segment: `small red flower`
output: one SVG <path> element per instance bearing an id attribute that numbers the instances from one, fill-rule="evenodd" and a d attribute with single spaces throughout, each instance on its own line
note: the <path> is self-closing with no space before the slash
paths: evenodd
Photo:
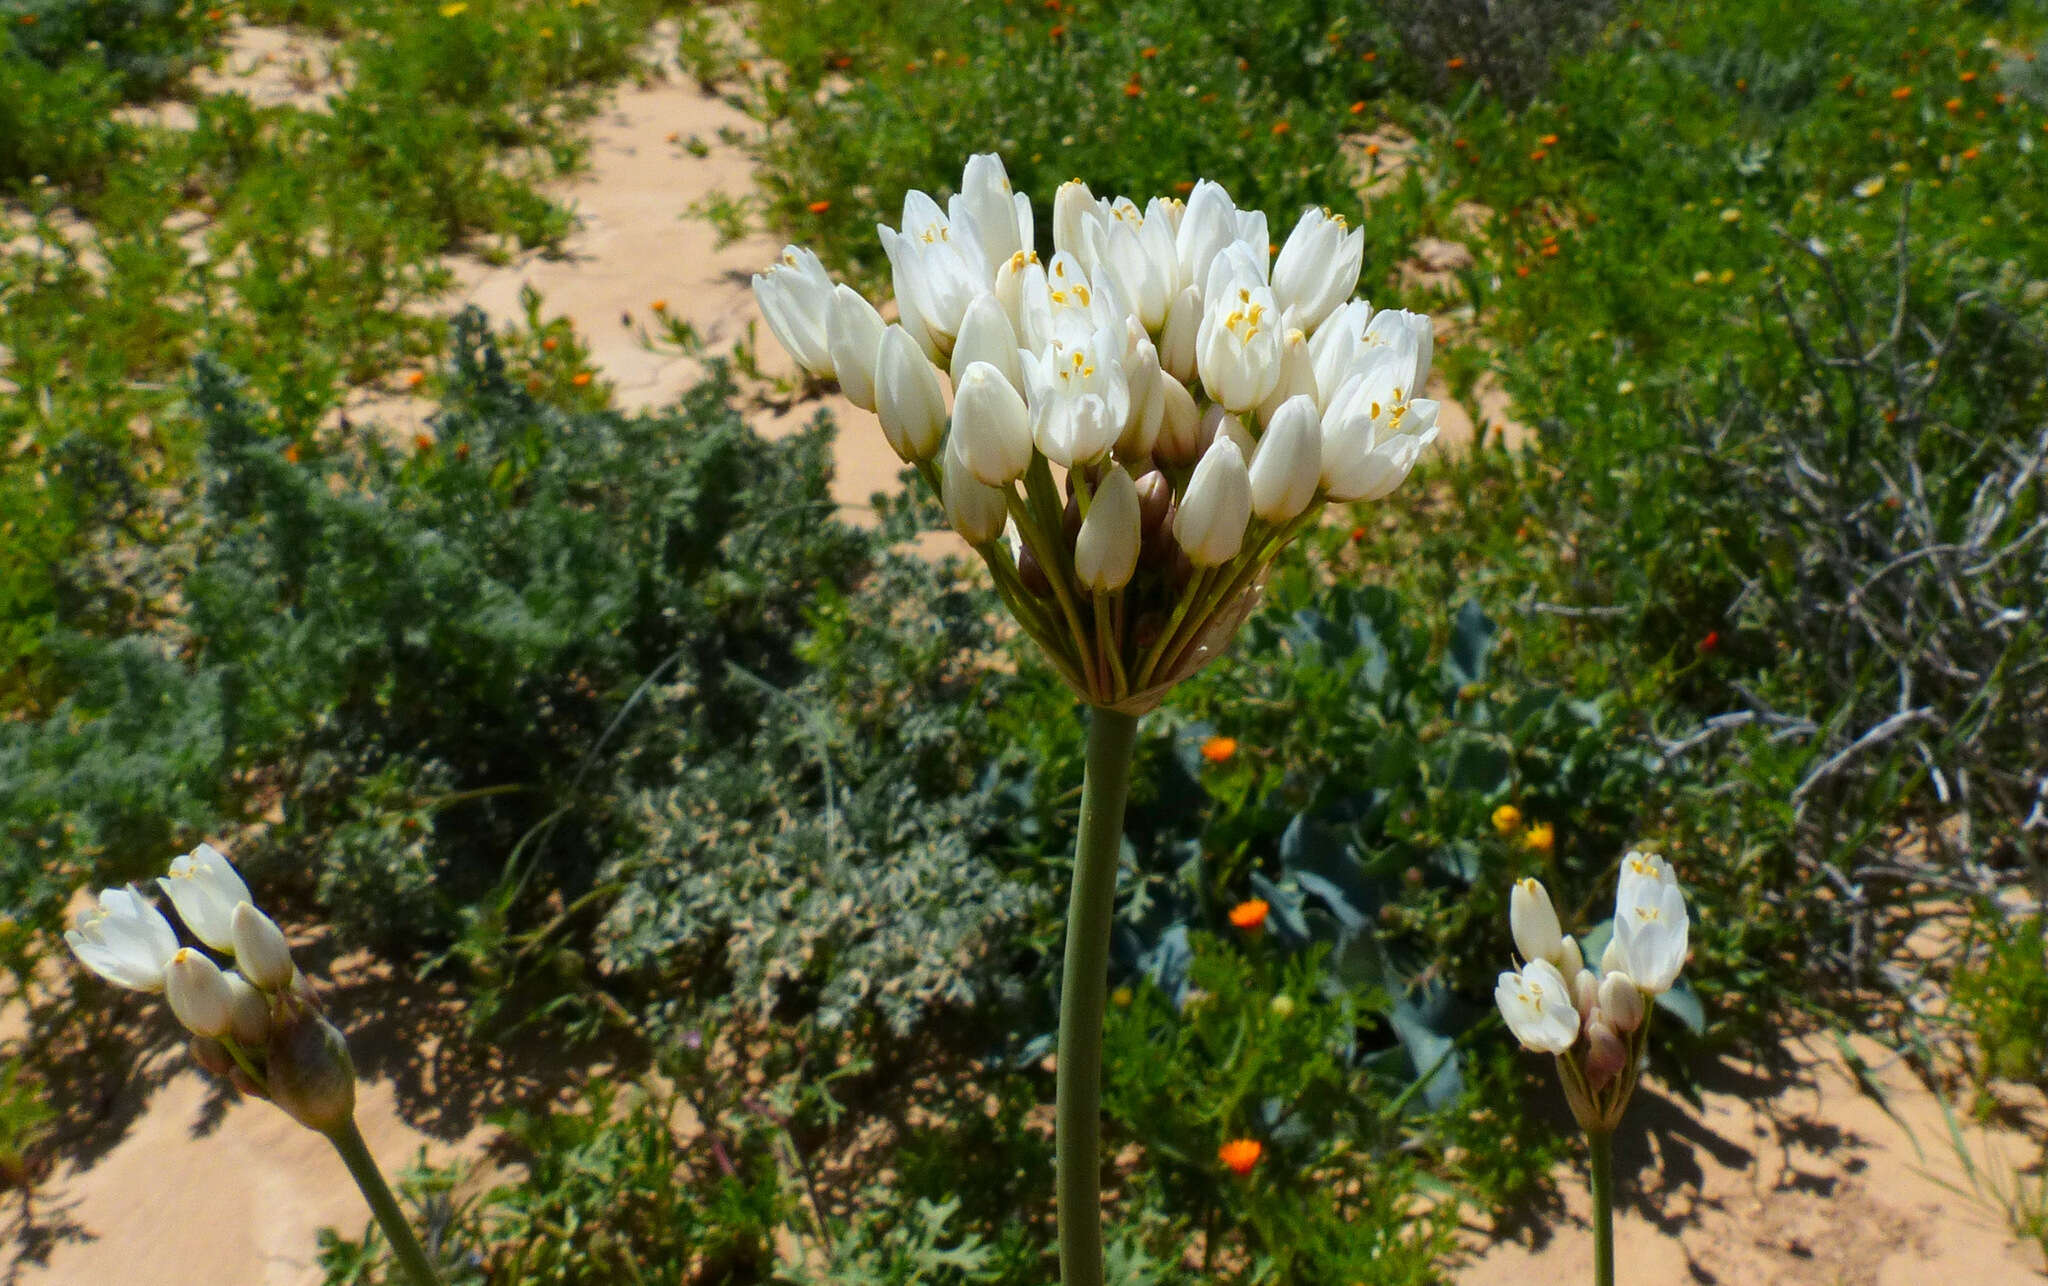
<path id="1" fill-rule="evenodd" d="M 1226 736 L 1211 736 L 1204 741 L 1201 747 L 1201 753 L 1205 760 L 1213 764 L 1222 764 L 1228 762 L 1237 753 L 1238 743 L 1234 738 Z"/>
<path id="2" fill-rule="evenodd" d="M 1700 652 L 1705 653 L 1713 652 L 1718 648 L 1720 641 L 1718 630 L 1711 630 L 1698 641 L 1697 648 Z"/>
<path id="3" fill-rule="evenodd" d="M 1229 919 L 1233 926 L 1250 933 L 1255 933 L 1261 930 L 1271 909 L 1266 901 L 1256 898 L 1239 903 L 1229 911 Z"/>
<path id="4" fill-rule="evenodd" d="M 809 203 L 807 210 L 814 215 L 820 215 L 830 210 L 831 204 L 830 200 L 820 200 Z"/>

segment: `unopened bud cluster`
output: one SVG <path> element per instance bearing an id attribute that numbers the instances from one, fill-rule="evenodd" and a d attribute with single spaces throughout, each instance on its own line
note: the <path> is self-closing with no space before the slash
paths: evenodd
<path id="1" fill-rule="evenodd" d="M 217 849 L 204 844 L 173 860 L 158 884 L 199 946 L 183 945 L 167 917 L 145 894 L 131 887 L 100 891 L 96 906 L 78 916 L 64 937 L 81 963 L 107 981 L 128 990 L 161 995 L 190 1035 L 194 1061 L 252 1096 L 269 1098 L 308 1126 L 328 1133 L 346 1123 L 353 1113 L 354 1077 L 341 1037 L 318 1012 L 281 929 L 254 904 L 243 878 Z"/>
<path id="2" fill-rule="evenodd" d="M 1526 1049 L 1556 1055 L 1564 1091 L 1581 1126 L 1590 1132 L 1611 1133 L 1622 1116 L 1641 1069 L 1652 1000 L 1675 984 L 1688 952 L 1689 920 L 1683 896 L 1669 863 L 1656 855 L 1630 851 L 1622 863 L 1612 933 L 1597 970 L 1588 967 L 1575 940 L 1565 934 L 1545 886 L 1533 878 L 1519 880 L 1510 893 L 1510 927 L 1523 967 L 1499 974 L 1495 998 L 1508 1027 Z"/>
<path id="3" fill-rule="evenodd" d="M 1429 374 L 1433 340 L 1428 318 L 1351 300 L 1362 267 L 1364 233 L 1324 210 L 1306 211 L 1275 258 L 1264 212 L 1238 209 L 1219 184 L 1198 182 L 1187 199 L 1099 199 L 1079 180 L 1061 186 L 1054 202 L 1050 262 L 1039 260 L 1031 202 L 1012 188 L 998 156 L 970 158 L 958 192 L 945 209 L 920 190 L 905 196 L 901 227 L 878 229 L 893 272 L 897 320 L 893 325 L 853 289 L 832 282 L 814 253 L 793 246 L 753 285 L 769 327 L 811 378 L 837 379 L 848 400 L 876 414 L 889 443 L 939 495 L 951 524 L 981 553 L 1012 612 L 1086 701 L 1136 714 L 1155 706 L 1172 686 L 1220 653 L 1252 606 L 1272 558 L 1330 502 L 1378 500 L 1397 488 L 1436 435 L 1437 403 L 1415 396 Z M 1063 495 L 1052 468 L 1067 471 Z"/>

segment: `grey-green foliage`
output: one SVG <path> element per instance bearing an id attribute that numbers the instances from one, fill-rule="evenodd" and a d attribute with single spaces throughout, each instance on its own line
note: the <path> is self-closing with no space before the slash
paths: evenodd
<path id="1" fill-rule="evenodd" d="M 981 765 L 989 753 L 988 708 L 1005 686 L 1027 681 L 992 671 L 982 660 L 993 643 L 986 598 L 954 586 L 952 571 L 896 555 L 857 594 L 821 601 L 805 653 L 815 667 L 785 689 L 773 689 L 734 661 L 727 681 L 762 695 L 747 724 L 683 746 L 681 774 L 639 793 L 631 810 L 638 835 L 603 872 L 627 886 L 598 933 L 602 955 L 614 968 L 683 970 L 756 1016 L 798 1000 L 827 1026 L 842 1027 L 872 1010 L 897 1034 L 908 1033 L 933 1009 L 982 1000 L 998 982 L 990 957 L 1043 899 L 1044 887 L 1008 878 L 994 856 L 1003 850 L 1003 820 Z M 695 697 L 686 684 L 662 697 L 664 707 L 685 708 Z"/>

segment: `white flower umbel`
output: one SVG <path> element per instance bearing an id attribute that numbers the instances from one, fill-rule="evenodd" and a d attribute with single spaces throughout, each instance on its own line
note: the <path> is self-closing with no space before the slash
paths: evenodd
<path id="1" fill-rule="evenodd" d="M 168 875 L 158 880 L 189 930 L 211 949 L 227 952 L 233 951 L 232 916 L 237 904 L 251 901 L 249 889 L 222 853 L 204 842 L 189 853 L 171 861 Z"/>
<path id="2" fill-rule="evenodd" d="M 851 401 L 875 410 L 891 445 L 941 498 L 951 523 L 975 543 L 1013 615 L 1086 702 L 1126 713 L 1143 713 L 1223 651 L 1257 600 L 1272 560 L 1333 501 L 1381 500 L 1405 479 L 1435 435 L 1436 404 L 1418 396 L 1432 355 L 1428 318 L 1350 300 L 1363 263 L 1363 229 L 1327 209 L 1300 211 L 1275 259 L 1265 212 L 1239 209 L 1222 186 L 1199 180 L 1186 200 L 1100 195 L 1079 180 L 1060 186 L 1046 219 L 1051 253 L 1041 261 L 1032 208 L 996 156 L 970 157 L 952 198 L 906 193 L 900 225 L 878 229 L 895 282 L 894 325 L 845 286 L 831 287 L 796 250 L 756 283 L 772 328 L 808 370 L 835 369 Z M 1136 559 L 1131 554 L 1126 482 L 1140 498 Z"/>
<path id="3" fill-rule="evenodd" d="M 1570 988 L 1556 966 L 1543 958 L 1527 962 L 1520 971 L 1502 971 L 1496 986 L 1496 1002 L 1513 1035 L 1526 1049 L 1561 1055 L 1577 1041 L 1581 1017 L 1572 1002 Z"/>
<path id="4" fill-rule="evenodd" d="M 1495 996 L 1508 1026 L 1525 1047 L 1554 1055 L 1566 1099 L 1590 1146 L 1594 1222 L 1594 1279 L 1597 1286 L 1613 1286 L 1612 1140 L 1645 1065 L 1653 997 L 1672 986 L 1685 960 L 1689 918 L 1670 864 L 1653 855 L 1631 851 L 1622 861 L 1610 942 L 1603 952 L 1600 977 L 1580 964 L 1580 951 L 1563 930 L 1548 894 L 1535 879 L 1520 880 L 1510 892 L 1509 923 L 1517 951 L 1532 959 L 1519 974 L 1502 972 Z M 1412 326 L 1395 316 L 1366 360 L 1380 367 L 1390 360 L 1405 370 L 1427 363 L 1427 348 L 1417 342 Z M 1555 957 L 1573 966 L 1574 1023 L 1567 1031 L 1558 1011 L 1544 1011 L 1545 982 L 1565 977 L 1551 962 Z"/>
<path id="5" fill-rule="evenodd" d="M 176 934 L 163 914 L 136 891 L 124 888 L 101 891 L 97 906 L 79 915 L 64 938 L 82 964 L 105 980 L 126 989 L 147 992 L 162 991 L 165 967 L 178 949 Z"/>

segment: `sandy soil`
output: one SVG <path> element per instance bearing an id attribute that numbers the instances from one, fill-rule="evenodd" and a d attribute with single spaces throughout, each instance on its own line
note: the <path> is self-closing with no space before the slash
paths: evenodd
<path id="1" fill-rule="evenodd" d="M 1794 1047 L 1800 1069 L 1790 1081 L 1725 1066 L 1703 1074 L 1708 1085 L 1699 1108 L 1646 1089 L 1618 1146 L 1624 1208 L 1618 1227 L 1624 1281 L 1752 1286 L 1835 1283 L 2015 1283 L 2038 1279 L 2039 1251 L 2013 1243 L 1999 1221 L 1939 1184 L 1959 1177 L 1935 1100 L 1897 1069 L 1885 1074 L 1893 1108 L 1927 1150 L 1923 1161 L 1899 1124 L 1861 1092 L 1829 1046 L 1814 1041 Z M 328 1224 L 355 1234 L 367 1215 L 327 1146 L 265 1104 L 223 1100 L 167 1047 L 111 1103 L 108 1143 L 60 1166 L 28 1209 L 46 1261 L 25 1260 L 19 1238 L 0 1260 L 8 1281 L 31 1286 L 313 1286 L 316 1230 Z M 622 407 L 664 404 L 698 376 L 696 359 L 646 348 L 638 337 L 656 298 L 694 325 L 713 351 L 727 351 L 757 317 L 746 277 L 777 254 L 779 244 L 758 234 L 723 248 L 685 209 L 708 192 L 742 193 L 748 181 L 746 156 L 720 138 L 755 128 L 743 114 L 677 76 L 622 90 L 592 126 L 591 171 L 564 188 L 583 220 L 561 257 L 526 256 L 506 266 L 458 261 L 459 296 L 504 321 L 517 319 L 522 285 L 540 290 L 549 314 L 572 318 Z M 423 1148 L 430 1160 L 479 1156 L 490 1132 L 477 1121 L 483 1101 L 531 1101 L 546 1091 L 500 1061 L 463 1050 L 411 1052 L 421 1026 L 393 1020 L 455 1003 L 428 990 L 349 988 L 335 1009 L 352 1030 L 364 1076 L 359 1115 L 375 1152 L 394 1171 Z M 1564 1204 L 1515 1229 L 1472 1233 L 1473 1263 L 1456 1277 L 1465 1286 L 1587 1281 L 1591 1256 L 1584 1188 L 1567 1175 Z M 831 396 L 761 409 L 770 432 L 830 407 L 843 423 L 835 495 L 856 515 L 872 492 L 893 487 L 897 466 L 870 417 Z M 240 36 L 214 91 L 238 79 L 269 100 L 314 106 L 324 50 L 253 30 Z M 1479 427 L 1510 422 L 1505 397 L 1483 384 L 1475 408 L 1446 407 L 1446 442 L 1470 442 Z M 1436 241 L 1419 247 L 1411 271 L 1423 286 L 1463 267 L 1461 246 Z M 421 409 L 402 397 L 368 392 L 351 401 L 351 415 L 416 416 Z M 790 367 L 762 326 L 761 360 L 773 371 Z M 701 158 L 683 146 L 693 136 L 710 146 Z M 2005 1156 L 2030 1155 L 2008 1140 Z"/>
<path id="2" fill-rule="evenodd" d="M 1829 1037 L 1815 1036 L 1787 1043 L 1788 1069 L 1764 1070 L 1730 1063 L 1701 1070 L 1701 1103 L 1695 1108 L 1651 1083 L 1639 1092 L 1616 1143 L 1616 1266 L 1618 1279 L 1643 1286 L 1693 1282 L 1713 1286 L 1920 1286 L 1940 1282 L 2009 1286 L 2045 1278 L 2040 1247 L 2016 1241 L 1995 1208 L 1962 1195 L 1972 1187 L 1952 1145 L 1940 1102 L 1874 1041 L 1849 1042 L 1883 1101 L 1863 1089 Z M 1472 1233 L 1476 1259 L 1454 1278 L 1462 1286 L 1514 1286 L 1591 1281 L 1590 1202 L 1581 1172 L 1560 1174 L 1563 1209 L 1540 1212 L 1523 1227 Z M 2012 1131 L 1967 1135 L 1979 1161 L 2000 1156 L 2009 1165 L 2031 1161 L 2037 1152 Z"/>

